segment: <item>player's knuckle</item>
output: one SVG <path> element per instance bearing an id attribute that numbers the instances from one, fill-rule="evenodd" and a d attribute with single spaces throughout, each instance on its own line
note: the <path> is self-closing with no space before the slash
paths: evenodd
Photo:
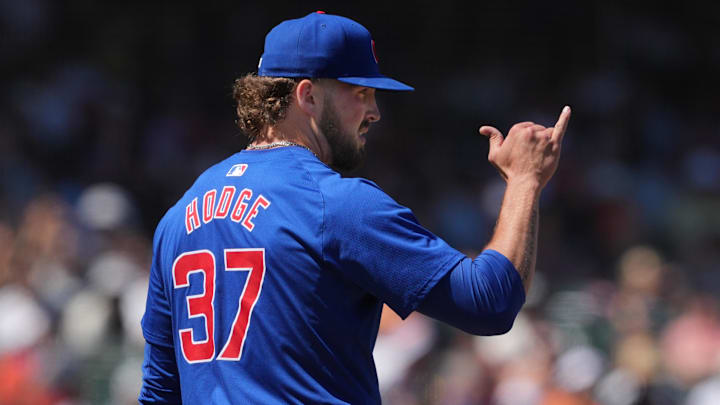
<path id="1" fill-rule="evenodd" d="M 513 131 L 521 130 L 525 124 L 526 123 L 517 123 L 512 126 L 511 131 L 515 130 Z"/>

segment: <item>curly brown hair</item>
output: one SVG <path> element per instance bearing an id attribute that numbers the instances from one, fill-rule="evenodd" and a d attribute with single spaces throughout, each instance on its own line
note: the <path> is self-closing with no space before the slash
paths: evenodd
<path id="1" fill-rule="evenodd" d="M 233 97 L 237 103 L 237 124 L 240 129 L 248 138 L 250 142 L 254 141 L 257 137 L 267 126 L 276 124 L 284 119 L 293 96 L 293 91 L 296 85 L 301 79 L 295 78 L 265 77 L 250 73 L 235 80 L 233 87 Z"/>

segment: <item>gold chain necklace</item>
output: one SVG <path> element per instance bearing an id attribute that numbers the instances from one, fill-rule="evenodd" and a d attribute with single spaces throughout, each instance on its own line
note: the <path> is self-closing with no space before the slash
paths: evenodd
<path id="1" fill-rule="evenodd" d="M 303 148 L 311 152 L 315 157 L 319 159 L 315 152 L 306 146 L 298 143 L 287 141 L 279 141 L 268 144 L 264 145 L 248 145 L 245 150 L 263 150 L 277 148 L 279 147 L 296 146 Z"/>

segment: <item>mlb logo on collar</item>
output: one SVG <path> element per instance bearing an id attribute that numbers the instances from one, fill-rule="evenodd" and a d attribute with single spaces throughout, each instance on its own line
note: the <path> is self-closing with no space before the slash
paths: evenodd
<path id="1" fill-rule="evenodd" d="M 226 177 L 238 177 L 243 175 L 246 170 L 247 170 L 248 166 L 247 164 L 237 164 L 232 166 L 226 175 Z"/>

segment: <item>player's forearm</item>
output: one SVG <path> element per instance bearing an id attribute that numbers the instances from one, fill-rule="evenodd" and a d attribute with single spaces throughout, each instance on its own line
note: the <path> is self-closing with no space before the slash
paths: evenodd
<path id="1" fill-rule="evenodd" d="M 486 248 L 495 250 L 506 256 L 514 265 L 521 277 L 526 294 L 529 291 L 534 273 L 536 260 L 539 217 L 539 197 L 541 189 L 539 183 L 528 180 L 517 180 L 509 179 L 494 234 Z"/>

